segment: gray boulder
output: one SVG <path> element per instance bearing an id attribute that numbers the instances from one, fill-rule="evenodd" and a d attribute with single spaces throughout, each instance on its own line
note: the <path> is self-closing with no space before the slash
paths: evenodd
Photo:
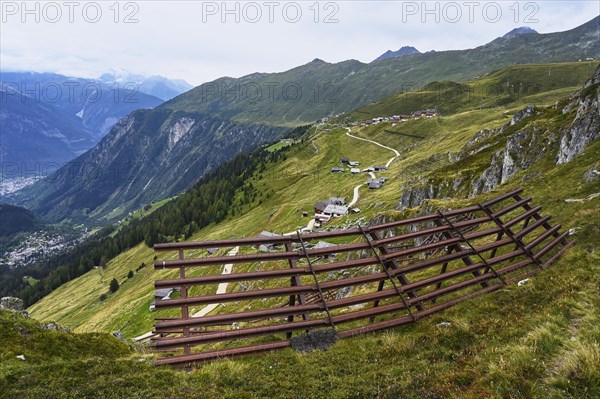
<path id="1" fill-rule="evenodd" d="M 51 322 L 42 325 L 42 329 L 48 331 L 59 331 L 68 332 L 69 330 L 68 328 L 61 326 L 53 322 Z"/>
<path id="2" fill-rule="evenodd" d="M 296 336 L 291 339 L 291 344 L 292 348 L 301 353 L 311 352 L 318 349 L 321 350 L 325 350 L 336 342 L 337 338 L 337 334 L 335 328 L 329 328 L 327 329 L 321 329 L 310 331 L 307 333 Z"/>

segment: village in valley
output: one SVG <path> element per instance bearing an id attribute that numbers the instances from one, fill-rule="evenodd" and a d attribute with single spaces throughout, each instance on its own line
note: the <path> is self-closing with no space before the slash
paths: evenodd
<path id="1" fill-rule="evenodd" d="M 82 233 L 62 231 L 60 232 L 52 232 L 41 230 L 30 234 L 27 238 L 14 248 L 10 248 L 0 253 L 0 267 L 6 267 L 11 269 L 30 265 L 37 261 L 59 254 L 71 247 L 83 241 L 86 231 Z"/>

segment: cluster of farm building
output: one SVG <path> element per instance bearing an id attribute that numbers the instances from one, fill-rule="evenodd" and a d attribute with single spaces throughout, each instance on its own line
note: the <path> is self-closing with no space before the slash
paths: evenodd
<path id="1" fill-rule="evenodd" d="M 433 109 L 428 109 L 424 110 L 414 111 L 409 115 L 396 115 L 384 117 L 377 117 L 370 119 L 362 120 L 359 125 L 368 125 L 377 124 L 383 122 L 388 122 L 390 121 L 394 123 L 423 118 L 431 118 L 437 116 L 437 110 Z M 353 125 L 357 125 L 360 123 L 356 123 Z"/>

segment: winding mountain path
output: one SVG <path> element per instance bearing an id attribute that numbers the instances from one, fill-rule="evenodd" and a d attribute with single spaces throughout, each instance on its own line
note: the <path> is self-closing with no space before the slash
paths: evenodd
<path id="1" fill-rule="evenodd" d="M 354 193 L 352 201 L 347 205 L 349 209 L 355 205 L 359 198 L 359 188 L 364 184 L 358 184 L 354 189 Z"/>
<path id="2" fill-rule="evenodd" d="M 352 135 L 350 128 L 346 128 L 347 130 L 346 135 L 352 138 L 357 139 L 363 141 L 369 142 L 383 148 L 387 149 L 391 151 L 395 154 L 394 157 L 390 158 L 386 164 L 386 168 L 389 168 L 390 164 L 400 155 L 399 151 L 391 147 L 382 144 L 372 140 L 367 139 Z M 352 201 L 348 205 L 349 208 L 355 205 L 359 198 L 359 188 L 364 184 L 360 184 L 354 188 L 354 195 Z M 368 172 L 368 173 L 372 179 L 376 179 L 376 175 L 372 172 Z"/>
<path id="3" fill-rule="evenodd" d="M 389 159 L 385 166 L 389 167 L 392 162 L 400 155 L 399 151 L 391 147 L 382 144 L 372 140 L 359 137 L 351 134 L 351 129 L 346 127 L 347 131 L 346 135 L 355 139 L 361 140 L 364 141 L 369 142 L 378 146 L 389 150 L 393 152 L 394 152 L 395 156 Z"/>
<path id="4" fill-rule="evenodd" d="M 303 228 L 299 231 L 301 232 L 305 231 L 310 232 L 312 232 L 314 228 L 314 225 L 316 221 L 313 217 L 307 224 L 306 227 Z M 292 231 L 290 232 L 281 234 L 284 236 L 288 236 L 295 235 L 299 232 L 297 231 Z"/>

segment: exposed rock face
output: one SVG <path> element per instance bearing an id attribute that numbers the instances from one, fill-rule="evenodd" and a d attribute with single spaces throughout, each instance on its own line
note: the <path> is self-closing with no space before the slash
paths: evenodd
<path id="1" fill-rule="evenodd" d="M 126 343 L 127 341 L 125 337 L 123 335 L 119 330 L 112 332 L 112 335 L 121 341 Z"/>
<path id="2" fill-rule="evenodd" d="M 429 195 L 432 190 L 427 190 L 422 186 L 418 186 L 413 188 L 403 189 L 401 199 L 399 203 L 396 207 L 397 210 L 401 210 L 414 207 L 420 206 L 422 202 L 426 199 L 433 198 Z"/>
<path id="3" fill-rule="evenodd" d="M 533 105 L 529 105 L 523 109 L 514 114 L 514 115 L 509 124 L 511 126 L 524 119 L 533 116 L 541 114 L 542 111 Z"/>
<path id="4" fill-rule="evenodd" d="M 195 120 L 191 118 L 183 117 L 171 125 L 167 130 L 169 138 L 168 145 L 169 149 L 172 149 L 179 141 L 182 137 L 190 131 L 195 122 Z"/>
<path id="5" fill-rule="evenodd" d="M 389 221 L 387 216 L 385 214 L 381 214 L 376 216 L 368 222 L 368 226 L 383 224 Z"/>
<path id="6" fill-rule="evenodd" d="M 573 112 L 573 122 L 562 132 L 543 120 L 539 123 L 535 120 L 517 125 L 521 121 L 541 114 L 546 111 L 533 106 L 528 106 L 514 114 L 510 122 L 499 128 L 480 130 L 466 143 L 456 155 L 452 155 L 452 161 L 457 162 L 492 146 L 496 147 L 509 131 L 516 131 L 506 141 L 502 149 L 494 153 L 487 168 L 473 176 L 468 171 L 452 178 L 444 178 L 440 181 L 433 178 L 422 178 L 406 184 L 402 189 L 401 199 L 395 209 L 401 210 L 420 206 L 427 199 L 441 198 L 454 195 L 460 191 L 470 191 L 470 197 L 489 191 L 511 179 L 518 171 L 527 169 L 550 151 L 554 151 L 555 145 L 559 142 L 560 148 L 557 158 L 557 164 L 567 162 L 583 151 L 586 145 L 600 137 L 600 95 L 598 91 L 600 84 L 600 66 L 581 91 L 573 94 L 568 105 L 563 108 L 563 113 Z M 584 178 L 587 183 L 598 178 L 600 173 L 596 165 L 585 173 Z M 541 174 L 537 172 L 524 176 L 525 181 Z"/>
<path id="7" fill-rule="evenodd" d="M 501 156 L 502 152 L 500 151 L 495 154 L 492 158 L 490 166 L 483 172 L 481 176 L 472 183 L 472 190 L 470 195 L 473 196 L 478 194 L 487 192 L 499 185 L 502 178 L 502 172 L 503 168 Z"/>
<path id="8" fill-rule="evenodd" d="M 420 207 L 425 200 L 438 198 L 443 196 L 442 191 L 446 192 L 448 188 L 448 182 L 443 182 L 438 185 L 438 184 L 429 180 L 430 179 L 420 178 L 420 179 L 409 181 L 401 188 L 402 192 L 401 198 L 395 209 L 398 210 L 402 210 L 408 208 Z"/>
<path id="9" fill-rule="evenodd" d="M 527 168 L 534 162 L 541 157 L 546 150 L 546 146 L 536 135 L 534 126 L 533 131 L 529 129 L 516 132 L 513 136 L 508 139 L 504 149 L 497 152 L 493 155 L 489 167 L 476 179 L 472 183 L 471 196 L 487 192 L 510 179 L 518 170 Z M 525 119 L 542 113 L 543 111 L 531 104 L 514 114 L 509 123 L 497 129 L 483 129 L 476 133 L 463 147 L 460 152 L 462 158 L 478 152 L 490 146 L 489 139 L 495 135 L 503 133 L 508 126 L 512 126 Z"/>
<path id="10" fill-rule="evenodd" d="M 461 149 L 458 155 L 457 160 L 459 160 L 488 148 L 491 144 L 487 142 L 489 138 L 493 136 L 503 132 L 504 127 L 497 129 L 483 129 L 477 132 Z"/>
<path id="11" fill-rule="evenodd" d="M 350 287 L 344 287 L 338 291 L 338 294 L 336 295 L 336 299 L 340 299 L 344 298 L 348 296 L 352 293 L 354 288 L 353 286 L 348 286 Z"/>
<path id="12" fill-rule="evenodd" d="M 22 311 L 24 306 L 24 302 L 20 298 L 12 297 L 2 297 L 0 300 L 0 309 L 5 310 Z"/>
<path id="13" fill-rule="evenodd" d="M 368 226 L 378 225 L 388 223 L 386 222 L 390 221 L 387 216 L 388 215 L 382 214 L 377 216 L 376 216 L 368 222 Z M 381 238 L 387 238 L 391 237 L 395 235 L 395 233 L 394 229 L 389 229 L 378 233 Z M 370 250 L 366 250 L 360 255 L 366 257 L 371 256 L 372 254 Z"/>
<path id="14" fill-rule="evenodd" d="M 596 69 L 594 77 L 587 82 L 581 96 L 577 102 L 578 106 L 575 119 L 571 127 L 564 132 L 560 139 L 560 146 L 556 160 L 556 164 L 563 164 L 572 160 L 576 155 L 580 154 L 589 143 L 600 138 L 600 93 L 598 89 L 600 78 L 599 73 L 600 67 Z"/>
<path id="15" fill-rule="evenodd" d="M 549 144 L 553 142 L 553 135 L 546 131 L 542 131 L 535 126 L 525 130 L 519 131 L 509 138 L 504 148 L 494 154 L 489 167 L 485 170 L 479 178 L 473 181 L 472 186 L 471 196 L 484 193 L 507 181 L 517 173 L 517 171 L 527 169 L 535 162 L 541 158 L 548 149 Z"/>
<path id="16" fill-rule="evenodd" d="M 594 73 L 590 79 L 584 84 L 584 89 L 592 85 L 600 83 L 600 66 L 598 66 L 594 72 Z"/>
<path id="17" fill-rule="evenodd" d="M 407 208 L 422 207 L 427 200 L 434 199 L 447 198 L 451 197 L 462 188 L 465 178 L 461 173 L 452 179 L 445 179 L 441 181 L 436 181 L 428 179 L 419 179 L 416 181 L 410 181 L 401 188 L 402 192 L 401 198 L 395 209 L 400 211 Z"/>

